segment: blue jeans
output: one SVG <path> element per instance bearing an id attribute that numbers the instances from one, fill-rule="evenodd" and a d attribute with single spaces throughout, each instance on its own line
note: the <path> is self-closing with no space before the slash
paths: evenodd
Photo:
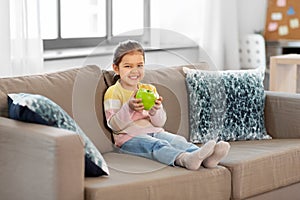
<path id="1" fill-rule="evenodd" d="M 184 152 L 192 152 L 199 149 L 199 147 L 191 143 L 187 142 L 185 138 L 179 135 L 177 135 L 167 132 L 161 132 L 157 133 L 153 133 L 137 136 L 131 139 L 123 144 L 120 149 L 120 152 L 130 154 L 147 158 L 158 161 L 165 164 L 174 166 L 176 157 L 180 154 Z"/>

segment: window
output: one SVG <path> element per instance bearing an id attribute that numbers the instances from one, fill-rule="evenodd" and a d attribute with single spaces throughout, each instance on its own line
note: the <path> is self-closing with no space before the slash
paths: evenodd
<path id="1" fill-rule="evenodd" d="M 137 39 L 141 39 L 143 36 L 143 27 L 150 27 L 150 0 L 67 0 L 44 0 L 40 2 L 40 15 L 41 33 L 44 43 L 44 48 L 49 49 L 72 48 L 97 46 L 100 42 L 109 41 L 115 35 L 114 39 L 121 41 L 126 35 L 126 38 Z"/>

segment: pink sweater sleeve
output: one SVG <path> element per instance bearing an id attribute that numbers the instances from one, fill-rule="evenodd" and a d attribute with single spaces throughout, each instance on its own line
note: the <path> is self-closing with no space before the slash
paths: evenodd
<path id="1" fill-rule="evenodd" d="M 152 124 L 154 125 L 152 126 L 159 127 L 163 127 L 166 121 L 166 119 L 167 119 L 165 110 L 164 110 L 162 106 L 159 110 L 157 110 L 155 115 L 153 116 L 150 115 L 150 119 Z"/>
<path id="2" fill-rule="evenodd" d="M 117 132 L 124 130 L 125 128 L 133 122 L 133 119 L 132 119 L 134 112 L 131 108 L 130 110 L 128 103 L 125 103 L 119 110 L 107 109 L 105 112 L 108 126 L 114 131 Z"/>

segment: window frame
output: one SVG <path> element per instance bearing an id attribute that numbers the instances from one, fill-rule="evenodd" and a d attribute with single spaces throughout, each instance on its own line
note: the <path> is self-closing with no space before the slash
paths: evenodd
<path id="1" fill-rule="evenodd" d="M 57 31 L 58 39 L 43 39 L 44 50 L 65 49 L 72 48 L 76 48 L 95 47 L 99 44 L 106 45 L 114 45 L 121 41 L 125 39 L 132 39 L 140 41 L 145 41 L 145 42 L 149 41 L 148 34 L 149 29 L 150 25 L 150 0 L 144 0 L 144 20 L 143 24 L 144 28 L 144 32 L 142 35 L 128 36 L 113 36 L 112 33 L 112 0 L 106 0 L 106 36 L 102 37 L 77 38 L 61 38 L 61 25 L 60 0 L 57 0 Z"/>

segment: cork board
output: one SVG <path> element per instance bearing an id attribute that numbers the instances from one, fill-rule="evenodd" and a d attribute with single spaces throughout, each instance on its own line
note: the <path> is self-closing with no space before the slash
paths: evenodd
<path id="1" fill-rule="evenodd" d="M 265 40 L 269 41 L 288 40 L 300 40 L 300 0 L 268 0 L 268 4 L 266 20 L 264 35 L 265 36 Z"/>

